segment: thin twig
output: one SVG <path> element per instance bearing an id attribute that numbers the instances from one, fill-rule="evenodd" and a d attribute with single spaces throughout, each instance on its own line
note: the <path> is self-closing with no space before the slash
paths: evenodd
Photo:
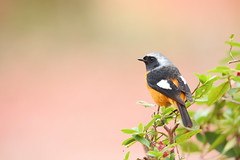
<path id="1" fill-rule="evenodd" d="M 201 83 L 199 82 L 197 86 L 192 93 L 192 96 L 194 94 L 199 87 Z"/>
<path id="2" fill-rule="evenodd" d="M 176 148 L 176 149 L 178 157 L 179 160 L 181 159 L 180 154 L 178 147 L 177 145 Z M 177 124 L 177 113 L 176 116 L 174 120 L 174 123 Z M 174 136 L 175 138 L 176 136 L 176 132 L 173 132 Z"/>
<path id="3" fill-rule="evenodd" d="M 222 101 L 223 100 L 237 104 L 239 104 L 240 106 L 240 102 L 238 101 L 234 101 L 236 100 L 229 99 L 222 97 Z"/>
<path id="4" fill-rule="evenodd" d="M 240 62 L 240 60 L 231 60 L 233 61 L 229 61 L 228 64 Z"/>
<path id="5" fill-rule="evenodd" d="M 240 62 L 240 59 L 237 60 L 233 57 L 232 52 L 232 47 L 234 46 L 230 45 L 229 54 L 229 55 L 232 59 L 232 60 L 228 62 L 228 64 Z M 232 42 L 232 38 L 231 37 L 230 42 Z"/>
<path id="6" fill-rule="evenodd" d="M 179 123 L 176 123 L 172 130 L 172 132 L 176 132 L 175 131 L 179 125 Z"/>
<path id="7" fill-rule="evenodd" d="M 232 45 L 230 45 L 229 54 L 233 61 L 234 59 L 235 61 L 235 59 L 232 54 Z M 230 42 L 232 42 L 232 39 L 230 39 Z"/>
<path id="8" fill-rule="evenodd" d="M 175 138 L 174 133 L 177 128 L 179 124 L 180 123 L 176 123 L 172 129 L 170 128 L 166 125 L 163 126 L 163 127 L 167 132 L 169 136 L 169 141 L 170 145 L 174 143 L 174 136 Z M 174 149 L 172 150 L 171 151 L 170 153 L 172 153 L 170 154 L 174 153 Z"/>

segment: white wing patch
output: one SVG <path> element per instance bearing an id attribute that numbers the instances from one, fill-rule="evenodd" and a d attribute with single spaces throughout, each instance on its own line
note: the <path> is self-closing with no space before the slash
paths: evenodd
<path id="1" fill-rule="evenodd" d="M 185 84 L 187 84 L 186 80 L 182 77 L 184 76 L 180 76 L 180 77 L 184 83 Z"/>
<path id="2" fill-rule="evenodd" d="M 157 83 L 157 84 L 160 88 L 167 89 L 171 90 L 172 89 L 170 85 L 167 80 L 162 80 Z"/>

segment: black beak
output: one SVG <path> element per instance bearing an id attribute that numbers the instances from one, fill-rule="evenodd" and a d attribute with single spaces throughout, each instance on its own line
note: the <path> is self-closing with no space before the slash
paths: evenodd
<path id="1" fill-rule="evenodd" d="M 145 60 L 141 58 L 137 59 L 137 60 L 145 62 Z"/>

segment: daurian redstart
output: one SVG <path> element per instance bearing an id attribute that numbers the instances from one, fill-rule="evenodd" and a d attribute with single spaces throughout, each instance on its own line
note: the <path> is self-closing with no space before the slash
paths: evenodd
<path id="1" fill-rule="evenodd" d="M 179 71 L 171 61 L 161 54 L 159 53 L 153 52 L 155 53 L 150 53 L 141 59 L 137 60 L 142 61 L 145 63 L 146 67 L 146 79 L 147 87 L 153 99 L 158 106 L 164 106 L 166 107 L 172 105 L 176 107 L 179 111 L 182 119 L 183 125 L 190 128 L 192 127 L 192 122 L 185 106 L 185 101 L 187 100 L 191 102 L 192 102 L 192 97 L 191 92 L 189 88 L 185 79 L 184 79 Z"/>

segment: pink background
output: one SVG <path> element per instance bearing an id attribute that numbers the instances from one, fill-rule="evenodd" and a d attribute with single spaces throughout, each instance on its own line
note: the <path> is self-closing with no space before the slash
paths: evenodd
<path id="1" fill-rule="evenodd" d="M 2 0 L 0 4 L 0 101 L 0 160 L 93 160 L 97 159 L 106 160 L 115 160 L 122 159 L 127 151 L 131 151 L 130 159 L 142 158 L 144 154 L 141 145 L 134 145 L 129 150 L 120 145 L 128 136 L 120 132 L 121 129 L 135 127 L 141 122 L 145 123 L 149 121 L 153 110 L 143 108 L 135 103 L 139 100 L 153 102 L 145 86 L 144 79 L 145 69 L 144 65 L 136 60 L 149 52 L 156 51 L 162 52 L 176 64 L 188 82 L 192 91 L 196 86 L 199 80 L 192 73 L 203 73 L 219 64 L 220 59 L 224 58 L 229 47 L 224 43 L 232 33 L 236 33 L 236 40 L 240 40 L 239 1 L 235 0 L 192 1 L 188 0 L 179 1 L 155 0 L 151 1 L 127 0 L 71 0 L 67 1 L 55 0 L 45 0 L 41 1 L 23 0 L 14 1 Z M 189 109 L 196 109 L 200 106 L 195 106 Z M 193 156 L 198 159 L 198 155 Z"/>

